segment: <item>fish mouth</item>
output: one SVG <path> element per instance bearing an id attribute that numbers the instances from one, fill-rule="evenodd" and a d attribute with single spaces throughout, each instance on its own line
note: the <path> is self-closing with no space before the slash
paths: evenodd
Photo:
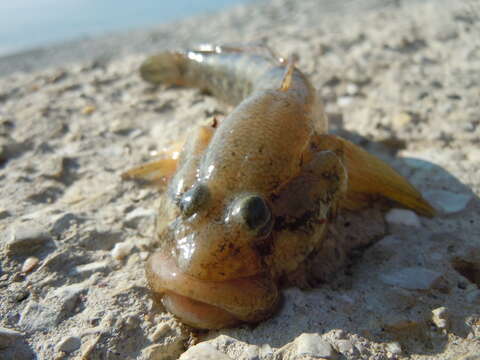
<path id="1" fill-rule="evenodd" d="M 254 323 L 262 320 L 269 316 L 275 309 L 278 302 L 278 288 L 269 275 L 258 275 L 222 281 L 213 281 L 198 279 L 185 273 L 179 269 L 174 259 L 170 256 L 161 252 L 157 252 L 150 257 L 146 265 L 146 274 L 147 280 L 154 294 L 155 299 L 161 301 L 165 308 L 179 318 L 183 322 L 193 327 L 201 329 L 215 329 L 232 326 L 242 322 Z"/>

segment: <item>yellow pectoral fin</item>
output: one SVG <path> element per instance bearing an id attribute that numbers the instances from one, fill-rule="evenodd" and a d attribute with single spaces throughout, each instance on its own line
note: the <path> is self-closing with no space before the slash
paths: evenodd
<path id="1" fill-rule="evenodd" d="M 140 180 L 149 183 L 157 185 L 164 185 L 167 181 L 174 173 L 176 169 L 177 165 L 177 159 L 169 158 L 163 158 L 158 160 L 141 165 L 133 168 L 123 173 L 122 174 L 122 179 L 127 180 Z"/>
<path id="2" fill-rule="evenodd" d="M 331 150 L 337 153 L 342 159 L 347 169 L 348 175 L 348 189 L 345 197 L 339 206 L 352 210 L 360 208 L 366 203 L 376 197 L 382 197 L 390 199 L 404 206 L 413 210 L 422 215 L 430 217 L 435 215 L 436 211 L 422 196 L 417 189 L 391 167 L 379 158 L 367 152 L 349 141 L 333 135 L 318 135 L 315 139 L 315 146 L 321 150 Z"/>
<path id="3" fill-rule="evenodd" d="M 163 187 L 170 178 L 172 177 L 176 170 L 180 153 L 184 144 L 184 141 L 180 141 L 173 144 L 165 150 L 161 152 L 160 157 L 156 160 L 134 167 L 121 174 L 122 180 L 132 180 L 143 181 L 151 185 L 155 185 Z"/>

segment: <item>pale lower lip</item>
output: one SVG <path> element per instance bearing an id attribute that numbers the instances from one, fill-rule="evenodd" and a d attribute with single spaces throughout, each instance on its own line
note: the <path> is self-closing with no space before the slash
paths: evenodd
<path id="1" fill-rule="evenodd" d="M 171 257 L 159 252 L 152 255 L 147 263 L 146 270 L 147 279 L 156 298 L 162 297 L 162 301 L 167 309 L 186 323 L 199 328 L 216 328 L 230 326 L 238 322 L 256 322 L 265 318 L 273 312 L 278 298 L 278 291 L 276 286 L 268 276 L 256 276 L 225 281 L 210 281 L 197 279 L 181 272 Z"/>
<path id="2" fill-rule="evenodd" d="M 196 328 L 205 329 L 217 329 L 232 326 L 240 322 L 236 317 L 224 310 L 217 307 L 200 302 L 171 292 L 166 292 L 163 296 L 161 301 L 165 308 L 170 312 L 174 314 L 182 320 L 186 324 Z"/>

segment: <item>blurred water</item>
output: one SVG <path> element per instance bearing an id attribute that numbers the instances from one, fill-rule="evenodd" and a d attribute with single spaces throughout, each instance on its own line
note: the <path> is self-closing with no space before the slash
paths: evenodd
<path id="1" fill-rule="evenodd" d="M 164 0 L 70 0 L 0 0 L 0 56 L 21 50 L 76 38 L 87 35 L 97 35 L 103 33 L 144 27 L 170 21 L 194 14 L 221 9 L 234 4 L 245 2 L 248 0 L 176 0 L 172 1 Z"/>

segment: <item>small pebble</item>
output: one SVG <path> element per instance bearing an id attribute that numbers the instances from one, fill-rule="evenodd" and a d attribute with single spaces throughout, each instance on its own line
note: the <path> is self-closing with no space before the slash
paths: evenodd
<path id="1" fill-rule="evenodd" d="M 8 347 L 14 344 L 16 340 L 22 337 L 23 335 L 22 333 L 14 330 L 2 327 L 0 327 L 0 349 Z"/>
<path id="2" fill-rule="evenodd" d="M 260 358 L 260 350 L 258 346 L 252 345 L 248 345 L 243 351 L 241 359 L 244 360 L 259 360 Z"/>
<path id="3" fill-rule="evenodd" d="M 81 340 L 79 337 L 73 336 L 66 336 L 59 342 L 57 346 L 57 350 L 62 352 L 69 353 L 73 352 L 80 348 L 81 344 Z"/>
<path id="4" fill-rule="evenodd" d="M 354 83 L 348 83 L 346 87 L 346 93 L 349 95 L 353 96 L 358 94 L 359 92 L 359 86 Z"/>
<path id="5" fill-rule="evenodd" d="M 207 342 L 203 342 L 190 348 L 180 356 L 179 360 L 231 360 L 231 358 L 225 354 L 220 352 L 212 345 Z"/>
<path id="6" fill-rule="evenodd" d="M 106 261 L 102 261 L 98 262 L 95 262 L 77 266 L 72 270 L 74 274 L 78 274 L 85 275 L 92 274 L 96 272 L 102 272 L 107 270 L 108 266 L 108 262 Z"/>
<path id="7" fill-rule="evenodd" d="M 339 98 L 338 96 L 337 102 L 338 106 L 343 107 L 345 107 L 349 105 L 353 102 L 353 98 L 350 96 L 340 96 Z"/>
<path id="8" fill-rule="evenodd" d="M 24 225 L 18 226 L 13 228 L 11 232 L 10 237 L 7 242 L 7 251 L 9 255 L 25 255 L 30 254 L 40 247 L 44 245 L 51 240 L 49 235 L 42 225 L 35 223 L 31 223 L 28 225 Z"/>
<path id="9" fill-rule="evenodd" d="M 312 334 L 304 333 L 295 339 L 293 343 L 294 343 L 296 348 L 295 352 L 295 356 L 298 357 L 307 356 L 318 357 L 326 359 L 337 359 L 338 355 L 330 343 L 322 339 L 319 334 Z"/>
<path id="10" fill-rule="evenodd" d="M 399 287 L 410 290 L 427 290 L 434 287 L 439 284 L 442 278 L 442 274 L 436 271 L 435 271 L 421 267 L 407 267 L 399 270 L 395 270 L 389 273 L 380 275 L 380 279 L 386 284 Z"/>
<path id="11" fill-rule="evenodd" d="M 88 285 L 81 283 L 77 283 L 79 284 L 74 284 L 60 287 L 54 290 L 45 300 L 48 303 L 55 303 L 59 304 L 60 308 L 59 315 L 63 317 L 67 317 L 73 312 L 79 301 L 79 297 L 83 294 L 87 293 L 88 289 Z"/>
<path id="12" fill-rule="evenodd" d="M 126 242 L 122 242 L 120 243 L 116 243 L 114 247 L 111 251 L 111 255 L 114 259 L 118 260 L 122 260 L 123 259 L 129 255 L 133 247 L 133 244 Z"/>
<path id="13" fill-rule="evenodd" d="M 447 191 L 441 190 L 431 190 L 424 193 L 425 198 L 436 208 L 446 214 L 451 214 L 459 212 L 463 210 L 467 205 L 472 198 L 472 194 L 459 194 Z"/>
<path id="14" fill-rule="evenodd" d="M 87 115 L 91 115 L 96 109 L 96 107 L 92 105 L 87 105 L 89 106 L 85 106 L 82 110 L 82 114 Z"/>
<path id="15" fill-rule="evenodd" d="M 39 262 L 39 259 L 36 257 L 28 257 L 24 262 L 22 266 L 21 272 L 23 273 L 27 273 L 33 270 Z"/>
<path id="16" fill-rule="evenodd" d="M 421 226 L 419 218 L 413 211 L 404 209 L 391 209 L 386 215 L 386 220 L 389 224 L 393 224 L 409 226 L 414 227 L 419 227 Z"/>
<path id="17" fill-rule="evenodd" d="M 56 156 L 57 157 L 53 157 L 46 159 L 42 165 L 42 175 L 49 178 L 57 179 L 57 180 L 61 179 L 64 174 L 64 172 L 65 162 L 66 162 L 64 157 Z"/>
<path id="18" fill-rule="evenodd" d="M 397 342 L 391 342 L 386 344 L 386 351 L 394 355 L 400 355 L 402 354 L 402 350 L 401 345 Z"/>
<path id="19" fill-rule="evenodd" d="M 446 307 L 440 307 L 433 310 L 432 311 L 432 320 L 435 325 L 439 328 L 441 329 L 445 329 L 448 327 L 449 323 L 449 315 Z"/>
<path id="20" fill-rule="evenodd" d="M 338 340 L 334 343 L 337 347 L 339 352 L 343 354 L 350 354 L 356 351 L 356 350 L 352 341 L 348 340 Z"/>

